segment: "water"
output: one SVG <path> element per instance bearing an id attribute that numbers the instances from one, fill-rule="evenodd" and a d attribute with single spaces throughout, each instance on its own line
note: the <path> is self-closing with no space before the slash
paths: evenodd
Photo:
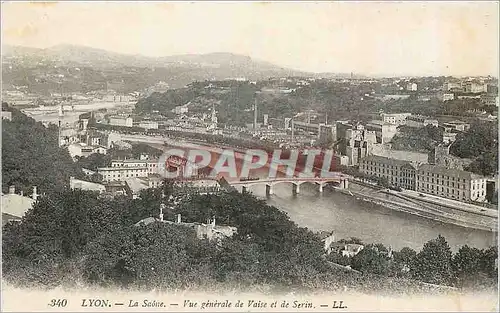
<path id="1" fill-rule="evenodd" d="M 292 196 L 292 185 L 283 183 L 272 186 L 274 194 L 267 198 L 267 203 L 288 213 L 289 217 L 300 226 L 309 228 L 314 231 L 333 231 L 337 239 L 353 237 L 359 238 L 366 243 L 380 243 L 398 250 L 404 247 L 409 247 L 418 251 L 422 248 L 425 242 L 435 238 L 440 234 L 446 238 L 452 250 L 456 252 L 460 246 L 467 245 L 482 249 L 497 244 L 497 234 L 490 232 L 466 228 L 454 225 L 448 224 L 393 210 L 374 204 L 358 200 L 356 198 L 333 191 L 327 190 L 322 194 L 317 191 L 317 187 L 309 184 L 301 184 L 300 195 Z M 266 192 L 265 185 L 255 185 L 247 189 L 259 198 L 266 198 Z"/>

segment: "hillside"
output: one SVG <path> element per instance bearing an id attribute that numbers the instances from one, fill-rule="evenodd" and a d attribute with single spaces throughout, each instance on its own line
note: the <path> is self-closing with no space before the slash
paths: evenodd
<path id="1" fill-rule="evenodd" d="M 228 78 L 243 77 L 253 80 L 265 79 L 270 77 L 306 75 L 305 73 L 288 69 L 266 62 L 254 59 L 248 56 L 222 52 L 203 54 L 194 54 L 157 57 L 150 57 L 117 53 L 89 47 L 70 45 L 60 45 L 43 49 L 12 46 L 3 46 L 2 63 L 6 69 L 3 75 L 4 85 L 20 84 L 19 81 L 27 81 L 35 86 L 41 79 L 37 77 L 31 77 L 34 72 L 42 72 L 60 67 L 67 72 L 76 67 L 83 68 L 88 68 L 102 73 L 106 80 L 110 81 L 128 79 L 134 81 L 148 81 L 139 86 L 153 84 L 161 80 L 166 82 L 174 88 L 183 86 L 193 81 L 216 79 L 220 80 Z M 81 79 L 74 77 L 73 85 L 81 84 Z M 135 69 L 133 74 L 129 76 L 131 68 Z"/>
<path id="2" fill-rule="evenodd" d="M 37 186 L 39 191 L 42 193 L 56 190 L 69 185 L 69 176 L 79 177 L 83 175 L 81 170 L 71 159 L 68 152 L 58 147 L 57 136 L 57 127 L 53 126 L 46 128 L 40 123 L 28 117 L 15 109 L 9 108 L 3 103 L 3 109 L 12 112 L 12 121 L 2 120 L 2 188 L 5 193 L 10 185 L 15 185 L 17 190 L 22 191 L 26 194 L 30 194 L 32 190 L 32 186 Z"/>

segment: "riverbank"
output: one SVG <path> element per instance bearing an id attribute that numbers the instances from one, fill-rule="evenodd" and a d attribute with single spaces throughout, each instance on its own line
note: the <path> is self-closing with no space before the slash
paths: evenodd
<path id="1" fill-rule="evenodd" d="M 333 188 L 338 192 L 355 197 L 360 200 L 377 204 L 390 209 L 430 219 L 463 227 L 493 232 L 498 232 L 498 216 L 494 216 L 489 212 L 475 212 L 470 209 L 459 208 L 442 204 L 435 201 L 429 201 L 429 199 L 417 199 L 413 197 L 408 197 L 406 194 L 402 193 L 388 191 L 367 185 L 351 181 L 348 189 Z"/>

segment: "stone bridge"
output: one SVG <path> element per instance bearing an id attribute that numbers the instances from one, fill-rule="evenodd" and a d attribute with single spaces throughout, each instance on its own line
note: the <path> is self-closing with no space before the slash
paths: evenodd
<path id="1" fill-rule="evenodd" d="M 227 182 L 232 186 L 242 186 L 242 192 L 246 192 L 249 187 L 255 185 L 266 185 L 266 195 L 273 195 L 273 188 L 276 184 L 285 183 L 292 185 L 292 190 L 293 194 L 300 194 L 300 186 L 305 183 L 312 183 L 318 186 L 319 192 L 323 192 L 323 188 L 329 183 L 339 183 L 339 187 L 343 189 L 348 189 L 348 177 L 344 175 L 339 174 L 332 177 L 323 178 L 319 177 L 314 177 L 308 178 L 304 177 L 274 178 L 266 178 L 262 179 L 250 180 L 237 181 Z"/>

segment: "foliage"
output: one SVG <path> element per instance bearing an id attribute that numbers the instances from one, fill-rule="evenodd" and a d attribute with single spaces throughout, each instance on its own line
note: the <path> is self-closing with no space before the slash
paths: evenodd
<path id="1" fill-rule="evenodd" d="M 367 272 L 380 275 L 387 275 L 389 271 L 389 259 L 387 255 L 387 250 L 382 244 L 378 247 L 375 245 L 369 244 L 362 250 L 352 258 L 352 262 L 351 263 L 353 268 L 363 272 Z"/>
<path id="2" fill-rule="evenodd" d="M 438 144 L 442 142 L 442 135 L 443 131 L 439 128 L 432 125 L 428 125 L 422 128 L 415 128 L 403 126 L 399 127 L 400 132 L 391 141 L 393 149 L 400 150 L 406 150 L 420 152 L 429 152 Z"/>
<path id="3" fill-rule="evenodd" d="M 493 123 L 481 122 L 476 122 L 471 125 L 469 131 L 459 134 L 456 140 L 450 147 L 450 153 L 456 156 L 464 158 L 470 158 L 474 159 L 467 169 L 468 170 L 481 175 L 490 176 L 498 172 L 498 132 L 497 125 Z"/>
<path id="4" fill-rule="evenodd" d="M 452 253 L 448 244 L 443 236 L 439 235 L 436 239 L 428 241 L 417 255 L 412 268 L 413 277 L 422 281 L 435 284 L 451 284 L 453 275 L 451 263 L 452 261 Z"/>
<path id="5" fill-rule="evenodd" d="M 12 112 L 12 121 L 2 120 L 2 187 L 4 191 L 11 185 L 15 185 L 18 190 L 22 190 L 26 194 L 30 194 L 33 186 L 37 186 L 39 192 L 48 192 L 52 190 L 57 190 L 69 185 L 69 177 L 83 178 L 84 174 L 78 165 L 73 163 L 68 151 L 58 146 L 58 131 L 56 126 L 43 127 L 43 124 L 28 117 L 16 109 L 8 107 L 6 103 L 2 103 L 5 109 Z"/>

